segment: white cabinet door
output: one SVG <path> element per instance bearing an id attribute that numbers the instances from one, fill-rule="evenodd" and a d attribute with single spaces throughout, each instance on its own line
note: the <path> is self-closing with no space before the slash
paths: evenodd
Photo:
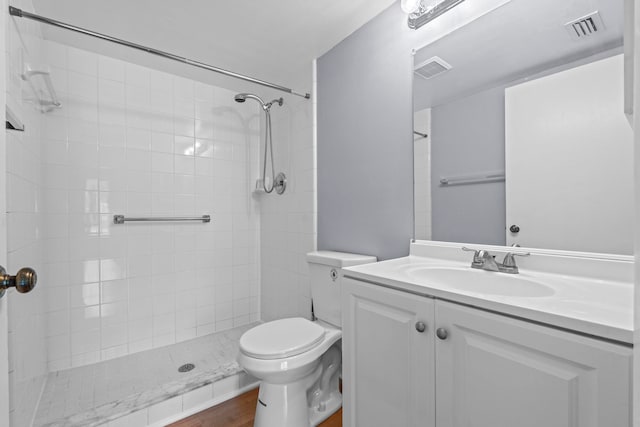
<path id="1" fill-rule="evenodd" d="M 446 302 L 436 301 L 437 327 L 445 329 L 448 333 L 446 339 L 436 339 L 436 390 L 437 427 L 629 427 L 631 422 L 631 367 L 632 349 Z"/>
<path id="2" fill-rule="evenodd" d="M 9 426 L 9 351 L 7 297 L 5 296 L 0 301 L 0 426 Z M 7 225 L 6 184 L 7 180 L 6 171 L 6 131 L 0 134 L 0 265 L 7 267 Z M 0 83 L 0 114 L 5 115 L 6 96 L 4 82 Z M 5 30 L 3 26 L 0 30 L 0 55 L 5 58 Z M 0 14 L 0 22 L 9 22 L 6 13 L 6 2 L 2 2 L 4 9 Z M 5 70 L 5 62 L 0 59 L 0 69 Z M 4 80 L 4 73 L 0 71 L 0 79 Z"/>
<path id="3" fill-rule="evenodd" d="M 343 295 L 343 420 L 346 427 L 431 427 L 435 425 L 434 364 L 433 300 L 343 277 L 342 289 Z M 423 327 L 419 322 L 424 323 L 424 332 L 417 331 Z"/>

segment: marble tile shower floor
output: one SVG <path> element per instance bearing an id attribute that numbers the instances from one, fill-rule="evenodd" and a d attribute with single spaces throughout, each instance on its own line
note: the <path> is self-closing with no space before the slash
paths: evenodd
<path id="1" fill-rule="evenodd" d="M 98 426 L 236 374 L 242 371 L 235 360 L 240 336 L 256 323 L 216 333 L 180 343 L 85 366 L 54 372 L 49 374 L 35 418 L 34 427 L 81 426 Z M 185 373 L 178 372 L 178 368 L 185 363 L 194 363 L 195 369 Z"/>

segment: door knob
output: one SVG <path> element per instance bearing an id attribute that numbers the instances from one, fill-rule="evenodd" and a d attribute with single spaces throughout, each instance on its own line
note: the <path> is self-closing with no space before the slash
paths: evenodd
<path id="1" fill-rule="evenodd" d="M 7 289 L 14 286 L 19 293 L 26 293 L 31 291 L 36 286 L 37 280 L 37 275 L 34 269 L 26 267 L 19 270 L 15 276 L 7 275 L 4 267 L 0 266 L 0 297 L 2 297 Z"/>
<path id="2" fill-rule="evenodd" d="M 438 338 L 442 340 L 446 340 L 448 336 L 448 331 L 444 328 L 439 328 L 436 330 L 436 334 Z"/>
<path id="3" fill-rule="evenodd" d="M 520 230 L 520 227 L 518 225 L 514 224 L 515 225 L 511 225 L 509 229 L 511 233 L 518 234 Z"/>
<path id="4" fill-rule="evenodd" d="M 420 333 L 423 333 L 426 329 L 427 327 L 425 323 L 420 321 L 415 324 L 415 326 L 416 330 Z"/>

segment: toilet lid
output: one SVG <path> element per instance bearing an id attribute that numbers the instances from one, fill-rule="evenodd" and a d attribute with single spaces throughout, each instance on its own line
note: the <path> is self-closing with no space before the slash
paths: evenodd
<path id="1" fill-rule="evenodd" d="M 243 334 L 239 343 L 241 351 L 248 356 L 260 359 L 278 359 L 297 355 L 305 352 L 316 346 L 324 339 L 325 329 L 315 323 L 303 318 L 289 318 L 268 322 L 253 328 Z"/>

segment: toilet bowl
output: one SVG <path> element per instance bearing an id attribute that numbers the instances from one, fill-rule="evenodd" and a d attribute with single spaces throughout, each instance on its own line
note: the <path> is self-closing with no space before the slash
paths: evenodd
<path id="1" fill-rule="evenodd" d="M 318 319 L 313 321 L 299 317 L 276 320 L 259 325 L 244 333 L 239 342 L 238 362 L 248 373 L 261 380 L 255 418 L 254 427 L 299 427 L 316 426 L 337 411 L 342 406 L 342 396 L 339 389 L 339 379 L 341 372 L 341 331 L 340 268 L 377 261 L 375 257 L 327 251 L 320 251 L 307 254 L 310 270 L 312 302 Z"/>
<path id="2" fill-rule="evenodd" d="M 240 341 L 239 363 L 248 373 L 261 380 L 254 426 L 258 427 L 277 426 L 287 427 L 314 426 L 320 423 L 341 407 L 342 398 L 339 389 L 339 379 L 341 363 L 341 355 L 338 343 L 342 335 L 341 330 L 321 321 L 314 322 L 301 318 L 289 318 L 266 323 L 258 326 L 244 334 Z"/>

